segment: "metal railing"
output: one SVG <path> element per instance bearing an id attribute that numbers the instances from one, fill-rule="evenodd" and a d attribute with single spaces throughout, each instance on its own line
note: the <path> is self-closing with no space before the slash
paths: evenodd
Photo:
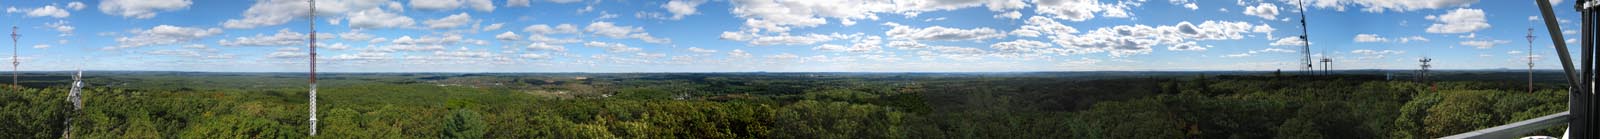
<path id="1" fill-rule="evenodd" d="M 1570 113 L 1570 112 L 1562 112 L 1526 120 L 1513 123 L 1464 133 L 1441 138 L 1448 139 L 1505 139 L 1518 138 L 1526 134 L 1536 131 L 1567 124 Z"/>

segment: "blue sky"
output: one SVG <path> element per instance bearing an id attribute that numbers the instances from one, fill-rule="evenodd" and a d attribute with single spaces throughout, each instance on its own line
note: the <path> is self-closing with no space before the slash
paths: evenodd
<path id="1" fill-rule="evenodd" d="M 308 24 L 316 22 L 319 71 L 342 72 L 730 72 L 753 71 L 796 72 L 804 71 L 865 72 L 1184 70 L 1295 70 L 1300 58 L 1301 44 L 1294 36 L 1302 34 L 1297 1 L 1287 0 L 737 0 L 318 0 L 316 18 L 311 20 L 305 0 L 234 0 L 212 1 L 174 0 L 0 0 L 6 11 L 0 22 L 18 27 L 21 70 L 122 70 L 293 72 L 306 71 Z M 1528 50 L 1527 28 L 1534 27 L 1537 69 L 1556 69 L 1552 46 L 1541 22 L 1530 20 L 1538 11 L 1533 2 L 1461 0 L 1305 0 L 1313 55 L 1334 59 L 1333 69 L 1416 69 L 1418 57 L 1431 57 L 1439 69 L 1525 69 Z M 1578 18 L 1568 2 L 1557 2 L 1557 14 L 1563 21 Z M 1566 21 L 1567 38 L 1575 38 L 1577 23 Z"/>

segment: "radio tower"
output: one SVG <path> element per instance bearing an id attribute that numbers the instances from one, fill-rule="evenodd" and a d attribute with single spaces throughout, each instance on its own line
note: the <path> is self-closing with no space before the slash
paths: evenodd
<path id="1" fill-rule="evenodd" d="M 1320 60 L 1320 61 L 1323 65 L 1323 74 L 1326 75 L 1331 75 L 1331 72 L 1330 74 L 1329 70 L 1331 66 L 1332 60 L 1333 59 L 1327 58 L 1326 54 L 1327 56 L 1326 50 Z"/>
<path id="2" fill-rule="evenodd" d="M 18 70 L 18 66 L 23 62 L 16 61 L 16 38 L 23 36 L 16 34 L 16 26 L 11 26 L 11 88 L 16 88 L 16 91 L 22 91 L 22 86 L 15 84 L 19 82 L 16 79 L 16 70 Z"/>
<path id="3" fill-rule="evenodd" d="M 1297 5 L 1298 5 L 1300 13 L 1300 22 L 1302 29 L 1302 35 L 1296 36 L 1303 41 L 1302 54 L 1303 54 L 1302 65 L 1303 65 L 1302 70 L 1306 72 L 1306 74 L 1310 74 L 1314 73 L 1313 63 L 1309 53 L 1310 47 L 1308 36 L 1309 34 L 1307 27 L 1305 16 L 1305 9 L 1303 5 L 1303 0 L 1299 0 Z"/>
<path id="4" fill-rule="evenodd" d="M 1425 83 L 1429 82 L 1427 78 L 1429 69 L 1432 65 L 1428 64 L 1433 59 L 1425 57 L 1424 57 L 1419 60 L 1422 64 L 1420 65 L 1421 69 L 1419 71 L 1419 81 Z"/>
<path id="5" fill-rule="evenodd" d="M 310 24 L 310 36 L 308 45 L 310 49 L 310 76 L 309 81 L 310 85 L 309 100 L 309 109 L 310 135 L 314 137 L 317 133 L 316 126 L 317 122 L 316 111 L 316 93 L 317 86 L 316 79 L 316 48 L 315 44 L 316 42 L 315 19 L 315 0 L 309 0 L 310 6 L 309 20 Z"/>
<path id="6" fill-rule="evenodd" d="M 1528 35 L 1524 37 L 1528 40 L 1527 58 L 1528 72 L 1528 89 L 1529 93 L 1534 92 L 1533 75 L 1533 68 L 1534 68 L 1532 48 L 1533 42 L 1535 38 L 1532 34 L 1534 30 L 1530 24 L 1530 28 L 1528 28 Z"/>

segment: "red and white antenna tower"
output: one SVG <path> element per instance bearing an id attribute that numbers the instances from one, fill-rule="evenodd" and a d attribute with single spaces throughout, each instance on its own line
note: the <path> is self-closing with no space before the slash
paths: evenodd
<path id="1" fill-rule="evenodd" d="M 317 122 L 316 111 L 316 99 L 317 101 L 316 92 L 317 87 L 316 78 L 316 44 L 315 17 L 315 0 L 309 0 L 310 10 L 308 21 L 310 24 L 310 36 L 308 45 L 310 49 L 309 59 L 310 57 L 310 76 L 309 81 L 310 85 L 309 100 L 309 109 L 310 135 L 314 137 L 317 133 L 316 126 Z"/>
<path id="2" fill-rule="evenodd" d="M 1534 62 L 1532 48 L 1533 42 L 1535 38 L 1532 34 L 1534 30 L 1531 25 L 1528 29 L 1528 33 L 1525 37 L 1528 41 L 1527 57 L 1528 73 L 1528 92 L 1530 93 L 1534 92 L 1533 75 Z"/>

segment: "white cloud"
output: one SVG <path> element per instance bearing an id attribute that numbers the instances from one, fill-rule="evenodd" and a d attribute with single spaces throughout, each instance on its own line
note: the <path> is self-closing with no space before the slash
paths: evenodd
<path id="1" fill-rule="evenodd" d="M 485 12 L 492 12 L 495 8 L 492 1 L 488 0 L 410 0 L 410 4 L 414 9 L 436 11 L 451 10 L 461 8 L 464 6 L 469 7 L 475 10 Z"/>
<path id="2" fill-rule="evenodd" d="M 791 35 L 787 34 L 773 35 L 764 35 L 748 32 L 723 32 L 719 38 L 724 40 L 745 41 L 751 45 L 763 46 L 768 45 L 807 45 L 836 40 L 841 39 L 853 38 L 862 34 L 848 34 L 850 35 L 836 33 L 828 34 L 815 34 L 811 33 L 800 35 Z"/>
<path id="3" fill-rule="evenodd" d="M 649 35 L 649 33 L 644 32 L 644 28 L 640 27 L 626 26 L 619 26 L 609 22 L 599 21 L 601 22 L 594 22 L 585 27 L 585 31 L 589 32 L 596 35 L 614 38 L 632 38 L 651 43 L 655 43 L 659 44 L 670 43 L 671 39 L 659 38 Z"/>
<path id="4" fill-rule="evenodd" d="M 1037 37 L 1046 34 L 1065 34 L 1078 33 L 1078 30 L 1072 27 L 1064 25 L 1052 19 L 1038 16 L 1032 16 L 1025 23 L 1025 25 L 1011 32 L 1012 35 L 1031 37 Z"/>
<path id="5" fill-rule="evenodd" d="M 744 27 L 756 31 L 786 32 L 793 27 L 813 27 L 828 23 L 827 18 L 839 20 L 842 25 L 852 24 L 854 20 L 874 20 L 878 19 L 877 13 L 896 13 L 909 16 L 914 16 L 923 12 L 931 11 L 952 10 L 983 5 L 989 7 L 990 11 L 1004 11 L 1018 9 L 1028 6 L 1021 0 L 983 0 L 947 1 L 893 1 L 871 0 L 837 0 L 831 1 L 809 0 L 732 0 L 731 4 L 732 10 L 729 12 L 737 17 L 745 19 Z"/>
<path id="6" fill-rule="evenodd" d="M 1267 49 L 1257 50 L 1252 50 L 1242 53 L 1236 54 L 1232 54 L 1221 56 L 1224 57 L 1228 57 L 1232 58 L 1241 57 L 1247 57 L 1263 53 L 1293 53 L 1297 51 L 1292 50 L 1276 48 L 1265 48 Z"/>
<path id="7" fill-rule="evenodd" d="M 580 31 L 577 26 L 570 24 L 560 24 L 552 28 L 551 26 L 544 24 L 535 24 L 524 28 L 523 31 L 529 32 L 535 34 L 564 34 L 579 33 Z"/>
<path id="8" fill-rule="evenodd" d="M 188 8 L 193 2 L 189 0 L 102 0 L 98 7 L 103 13 L 139 19 L 146 19 L 155 17 L 157 12 L 168 11 L 174 11 Z"/>
<path id="9" fill-rule="evenodd" d="M 607 52 L 614 53 L 619 53 L 638 52 L 643 50 L 635 47 L 630 47 L 624 44 L 618 43 L 613 43 L 599 42 L 591 41 L 583 44 L 585 47 L 602 48 Z"/>
<path id="10" fill-rule="evenodd" d="M 74 2 L 69 2 L 66 7 L 68 8 L 66 9 L 70 9 L 75 11 L 84 9 L 86 7 L 85 3 L 76 1 L 72 1 Z"/>
<path id="11" fill-rule="evenodd" d="M 431 29 L 447 29 L 460 27 L 469 23 L 473 21 L 472 17 L 468 14 L 464 12 L 456 14 L 441 18 L 423 21 L 424 25 Z"/>
<path id="12" fill-rule="evenodd" d="M 1049 15 L 1053 18 L 1072 21 L 1084 21 L 1097 17 L 1093 14 L 1099 13 L 1103 16 L 1118 18 L 1127 18 L 1132 16 L 1128 10 L 1133 7 L 1141 6 L 1143 1 L 1120 1 L 1116 3 L 1102 3 L 1098 0 L 1035 0 L 1036 12 L 1042 15 Z"/>
<path id="13" fill-rule="evenodd" d="M 729 57 L 742 58 L 747 58 L 751 56 L 751 54 L 739 49 L 734 49 L 736 50 L 733 50 L 728 53 Z"/>
<path id="14" fill-rule="evenodd" d="M 893 28 L 884 33 L 892 39 L 907 39 L 914 40 L 937 41 L 955 41 L 966 40 L 981 41 L 991 39 L 996 39 L 1003 38 L 1007 35 L 999 31 L 990 28 L 984 27 L 969 29 L 950 28 L 939 26 L 934 26 L 926 28 L 914 28 L 891 22 L 883 24 Z"/>
<path id="15" fill-rule="evenodd" d="M 267 57 L 270 58 L 280 58 L 284 59 L 297 58 L 304 58 L 309 56 L 309 52 L 303 51 L 298 47 L 283 47 L 274 52 L 268 54 Z"/>
<path id="16" fill-rule="evenodd" d="M 258 0 L 243 12 L 244 19 L 230 19 L 223 22 L 224 28 L 237 29 L 245 29 L 269 26 L 281 25 L 293 20 L 302 19 L 309 15 L 308 2 L 304 0 Z M 348 16 L 357 10 L 378 8 L 389 1 L 385 0 L 321 0 L 316 3 L 317 16 L 329 19 L 336 22 L 337 18 Z"/>
<path id="17" fill-rule="evenodd" d="M 557 3 L 572 3 L 581 2 L 584 0 L 549 0 L 550 2 Z"/>
<path id="18" fill-rule="evenodd" d="M 414 9 L 427 10 L 432 10 L 436 11 L 449 10 L 459 8 L 465 3 L 463 0 L 410 0 L 409 3 Z"/>
<path id="19" fill-rule="evenodd" d="M 350 14 L 348 25 L 352 28 L 360 29 L 365 28 L 391 28 L 408 27 L 414 25 L 415 23 L 414 19 L 401 15 L 386 12 L 377 8 L 371 8 L 369 9 Z"/>
<path id="20" fill-rule="evenodd" d="M 364 41 L 373 39 L 375 36 L 371 34 L 364 33 L 359 30 L 351 30 L 351 31 L 340 33 L 338 34 L 338 38 L 345 40 L 352 41 Z"/>
<path id="21" fill-rule="evenodd" d="M 697 6 L 706 2 L 705 0 L 672 0 L 661 6 L 663 8 L 667 9 L 672 15 L 671 19 L 675 20 L 682 19 L 684 16 L 698 14 Z"/>
<path id="22" fill-rule="evenodd" d="M 1470 40 L 1468 41 L 1463 41 L 1459 43 L 1460 45 L 1471 46 L 1472 46 L 1479 49 L 1488 49 L 1493 47 L 1497 45 L 1510 43 L 1510 41 L 1502 40 Z"/>
<path id="23" fill-rule="evenodd" d="M 1246 7 L 1242 13 L 1246 15 L 1250 15 L 1259 17 L 1270 20 L 1275 20 L 1278 18 L 1276 17 L 1280 12 L 1280 8 L 1270 3 L 1262 3 L 1256 6 Z"/>
<path id="24" fill-rule="evenodd" d="M 695 47 L 691 47 L 687 49 L 691 52 L 698 53 L 714 53 L 719 52 L 716 50 L 706 49 Z"/>
<path id="25" fill-rule="evenodd" d="M 865 37 L 856 40 L 852 40 L 851 46 L 845 46 L 830 44 L 824 44 L 813 48 L 813 50 L 829 51 L 852 52 L 874 52 L 878 51 L 882 49 L 882 38 L 877 36 L 871 36 L 869 37 Z"/>
<path id="26" fill-rule="evenodd" d="M 1356 42 L 1386 42 L 1391 41 L 1387 38 L 1383 38 L 1375 34 L 1357 34 L 1354 38 L 1355 43 Z"/>
<path id="27" fill-rule="evenodd" d="M 64 9 L 58 8 L 53 5 L 47 5 L 40 8 L 36 8 L 28 11 L 26 15 L 30 17 L 45 17 L 64 18 L 69 17 L 70 13 Z"/>
<path id="28" fill-rule="evenodd" d="M 1030 40 L 1022 40 L 1021 39 L 1017 40 L 997 43 L 990 45 L 990 48 L 1000 51 L 1005 52 L 1020 53 L 1043 54 L 1047 54 L 1056 53 L 1062 49 L 1050 47 L 1053 46 L 1048 43 Z"/>
<path id="29" fill-rule="evenodd" d="M 1405 52 L 1406 51 L 1390 50 L 1380 50 L 1360 49 L 1357 49 L 1350 52 L 1355 54 L 1370 55 L 1393 55 L 1404 54 Z"/>
<path id="30" fill-rule="evenodd" d="M 117 38 L 118 45 L 107 47 L 104 49 L 114 49 L 131 48 L 154 45 L 170 45 L 188 42 L 216 35 L 221 34 L 222 30 L 218 28 L 199 28 L 183 27 L 167 25 L 159 25 L 150 29 L 137 29 L 129 32 L 132 36 L 126 36 Z"/>
<path id="31" fill-rule="evenodd" d="M 530 0 L 509 0 L 506 2 L 506 6 L 509 7 L 531 7 L 531 3 Z"/>
<path id="32" fill-rule="evenodd" d="M 1355 5 L 1366 6 L 1360 10 L 1367 12 L 1380 13 L 1387 11 L 1392 11 L 1401 12 L 1422 10 L 1431 9 L 1438 9 L 1454 7 L 1466 7 L 1474 3 L 1478 2 L 1478 0 L 1404 0 L 1400 1 L 1390 0 L 1307 0 L 1308 6 L 1319 8 L 1330 8 L 1339 11 L 1344 11 L 1347 5 Z"/>
<path id="33" fill-rule="evenodd" d="M 59 36 L 72 36 L 76 28 L 64 20 L 59 20 L 56 22 L 49 22 L 45 23 L 45 27 L 47 27 L 55 30 L 61 33 Z"/>
<path id="34" fill-rule="evenodd" d="M 522 38 L 521 36 L 509 31 L 507 31 L 505 32 L 500 34 L 495 36 L 495 37 L 497 40 L 506 41 L 517 41 L 521 39 Z"/>
<path id="35" fill-rule="evenodd" d="M 489 0 L 465 0 L 468 5 L 468 6 L 475 10 L 483 12 L 491 12 L 496 8 L 493 4 L 493 1 Z"/>
<path id="36" fill-rule="evenodd" d="M 258 34 L 256 36 L 244 37 L 237 37 L 232 40 L 220 40 L 217 44 L 224 46 L 285 46 L 304 45 L 307 37 L 305 34 L 291 31 L 287 29 L 281 29 L 276 34 L 269 36 Z M 330 35 L 322 35 L 326 37 Z"/>
<path id="37" fill-rule="evenodd" d="M 1001 14 L 995 15 L 994 18 L 1011 19 L 1021 19 L 1019 18 L 1023 15 L 1018 11 L 1012 11 Z"/>
<path id="38" fill-rule="evenodd" d="M 556 44 L 536 43 L 531 43 L 533 44 L 529 44 L 526 48 L 530 50 L 541 51 L 549 51 L 562 52 L 566 51 L 565 47 L 561 45 Z"/>
<path id="39" fill-rule="evenodd" d="M 1454 10 L 1442 15 L 1434 15 L 1426 16 L 1425 19 L 1434 21 L 1436 22 L 1426 29 L 1426 32 L 1431 33 L 1445 34 L 1456 33 L 1465 33 L 1490 28 L 1491 26 L 1485 18 L 1485 15 L 1483 11 L 1479 9 L 1468 9 L 1463 8 Z"/>
<path id="40" fill-rule="evenodd" d="M 495 24 L 490 24 L 490 25 L 483 28 L 482 31 L 489 31 L 498 30 L 504 27 L 504 23 L 493 23 Z"/>
<path id="41" fill-rule="evenodd" d="M 1269 45 L 1274 46 L 1301 46 L 1305 45 L 1305 41 L 1301 39 L 1298 37 L 1284 37 L 1280 39 L 1269 44 Z"/>
<path id="42" fill-rule="evenodd" d="M 33 46 L 32 47 L 32 48 L 39 49 L 47 49 L 52 47 L 51 45 L 45 44 L 37 44 Z"/>

